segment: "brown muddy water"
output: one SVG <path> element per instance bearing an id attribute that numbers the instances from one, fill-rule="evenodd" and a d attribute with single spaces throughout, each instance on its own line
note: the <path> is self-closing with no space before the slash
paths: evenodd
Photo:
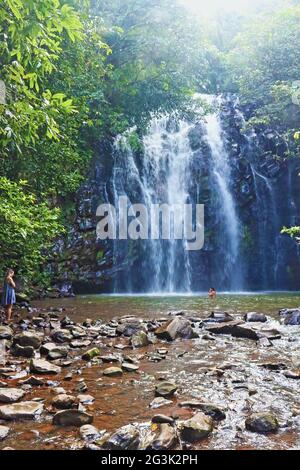
<path id="1" fill-rule="evenodd" d="M 132 349 L 128 337 L 97 337 L 88 348 L 71 350 L 72 364 L 56 376 L 42 376 L 45 385 L 27 390 L 23 400 L 41 400 L 44 404 L 44 410 L 41 416 L 33 421 L 12 422 L 0 420 L 0 424 L 10 427 L 10 433 L 0 444 L 0 449 L 8 446 L 17 449 L 80 449 L 85 447 L 78 428 L 52 426 L 53 410 L 51 403 L 55 393 L 54 387 L 63 387 L 67 393 L 77 396 L 76 387 L 83 379 L 87 386 L 87 393 L 95 398 L 92 404 L 83 406 L 94 416 L 93 426 L 111 433 L 130 423 L 138 423 L 143 434 L 144 425 L 157 413 L 172 416 L 179 420 L 190 418 L 193 414 L 192 409 L 179 407 L 179 402 L 189 400 L 199 400 L 220 406 L 226 412 L 226 420 L 214 423 L 214 431 L 210 437 L 192 445 L 196 449 L 300 449 L 300 415 L 299 380 L 286 378 L 283 370 L 270 370 L 261 364 L 283 364 L 289 369 L 297 369 L 300 365 L 300 327 L 284 326 L 279 323 L 278 309 L 300 307 L 300 293 L 268 293 L 243 295 L 220 295 L 215 302 L 203 296 L 170 296 L 166 297 L 132 296 L 89 296 L 66 299 L 45 300 L 33 303 L 37 310 L 34 315 L 62 306 L 65 310 L 59 317 L 67 315 L 76 322 L 81 322 L 88 318 L 105 322 L 128 315 L 143 319 L 167 319 L 170 311 L 187 310 L 193 316 L 203 319 L 214 310 L 226 311 L 237 319 L 247 312 L 262 312 L 268 315 L 268 322 L 259 328 L 275 328 L 281 332 L 281 339 L 274 340 L 271 347 L 264 347 L 255 341 L 223 335 L 215 335 L 210 339 L 204 339 L 205 330 L 199 330 L 199 338 L 190 340 L 177 339 L 170 343 L 160 341 L 144 348 Z M 81 359 L 82 352 L 98 345 L 104 354 L 123 354 L 139 360 L 139 372 L 124 373 L 121 377 L 110 378 L 103 376 L 103 370 L 111 364 L 104 364 L 97 360 L 87 363 Z M 280 428 L 276 433 L 264 435 L 250 432 L 245 429 L 245 419 L 251 412 L 270 411 L 278 418 Z M 154 389 L 160 378 L 175 381 L 179 388 L 169 405 L 156 409 L 148 407 L 154 397 Z M 23 371 L 23 377 L 10 379 L 0 376 L 0 381 L 20 388 L 19 382 L 30 375 L 28 368 L 29 359 L 13 358 L 7 354 L 2 361 L 5 367 L 11 366 L 15 371 L 12 375 Z M 151 356 L 160 347 L 167 348 L 168 353 L 165 360 L 154 363 Z M 74 375 L 71 381 L 64 381 L 65 375 L 70 372 Z M 26 312 L 20 311 L 19 316 L 26 318 Z M 122 350 L 115 347 L 121 344 L 126 348 Z"/>

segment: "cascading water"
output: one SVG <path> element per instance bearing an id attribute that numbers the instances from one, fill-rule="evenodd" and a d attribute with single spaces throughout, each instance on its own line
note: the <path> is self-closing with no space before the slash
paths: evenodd
<path id="1" fill-rule="evenodd" d="M 299 223 L 300 194 L 297 183 L 298 167 L 296 162 L 290 166 L 270 156 L 270 138 L 247 128 L 246 121 L 236 98 L 230 95 L 219 97 L 201 96 L 215 109 L 210 114 L 190 121 L 167 115 L 152 118 L 140 149 L 130 143 L 135 141 L 133 129 L 116 139 L 114 147 L 114 162 L 110 179 L 107 183 L 109 200 L 117 206 L 120 196 L 127 196 L 130 204 L 143 203 L 149 210 L 152 204 L 165 204 L 171 205 L 190 203 L 205 204 L 205 245 L 201 251 L 187 251 L 185 240 L 115 240 L 113 244 L 113 260 L 107 272 L 113 272 L 114 292 L 132 293 L 186 293 L 207 290 L 212 284 L 219 290 L 261 290 L 289 288 L 292 279 L 296 280 L 300 273 L 299 250 L 291 238 L 280 234 L 281 227 Z M 295 289 L 297 281 L 292 281 Z"/>
<path id="2" fill-rule="evenodd" d="M 189 143 L 188 135 L 191 125 L 183 121 L 176 122 L 171 116 L 153 117 L 148 131 L 143 140 L 143 160 L 138 167 L 129 143 L 128 134 L 116 139 L 115 148 L 115 162 L 113 174 L 114 201 L 117 202 L 120 196 L 126 195 L 131 203 L 140 203 L 145 204 L 150 214 L 152 204 L 167 204 L 171 207 L 175 205 L 182 205 L 188 202 L 189 197 L 188 186 L 190 178 L 189 163 L 192 153 Z M 185 241 L 172 239 L 168 240 L 142 240 L 137 245 L 137 258 L 134 269 L 127 273 L 125 281 L 123 275 L 117 276 L 115 287 L 116 291 L 124 290 L 128 292 L 136 291 L 153 292 L 190 292 L 191 287 L 189 257 Z M 114 249 L 116 263 L 123 262 L 133 242 L 117 240 Z"/>
<path id="3" fill-rule="evenodd" d="M 228 287 L 232 290 L 242 290 L 241 260 L 237 263 L 238 259 L 240 242 L 239 227 L 240 226 L 231 189 L 231 171 L 228 159 L 229 157 L 224 145 L 222 128 L 218 111 L 217 110 L 205 117 L 205 127 L 207 143 L 210 147 L 213 167 L 213 174 L 216 180 L 219 199 L 220 209 L 223 215 L 220 228 L 221 236 L 219 239 L 219 246 L 222 250 L 224 258 L 224 277 L 229 280 Z M 221 104 L 220 98 L 210 97 L 206 97 L 210 105 L 219 107 Z"/>

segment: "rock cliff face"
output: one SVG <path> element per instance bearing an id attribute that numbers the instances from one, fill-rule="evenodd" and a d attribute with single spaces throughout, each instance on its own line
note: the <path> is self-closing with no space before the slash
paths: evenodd
<path id="1" fill-rule="evenodd" d="M 74 226 L 66 241 L 60 241 L 55 248 L 55 260 L 51 265 L 60 288 L 67 293 L 73 288 L 76 293 L 105 292 L 202 291 L 214 284 L 219 290 L 249 290 L 298 289 L 300 274 L 300 252 L 296 242 L 279 232 L 283 226 L 300 225 L 300 187 L 299 183 L 300 159 L 284 159 L 285 143 L 274 130 L 256 131 L 252 130 L 244 131 L 245 119 L 236 97 L 229 95 L 217 99 L 218 110 L 211 114 L 206 120 L 189 123 L 171 118 L 155 119 L 143 141 L 143 151 L 135 152 L 126 138 L 99 148 L 99 155 L 94 162 L 89 180 L 84 184 L 78 194 Z M 100 203 L 108 202 L 115 203 L 120 195 L 126 195 L 132 203 L 166 202 L 173 203 L 179 200 L 205 204 L 205 244 L 203 250 L 186 253 L 182 244 L 143 242 L 96 241 L 96 209 Z"/>

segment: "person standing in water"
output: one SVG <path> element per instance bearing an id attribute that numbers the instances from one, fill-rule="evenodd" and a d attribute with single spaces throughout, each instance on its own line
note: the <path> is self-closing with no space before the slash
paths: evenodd
<path id="1" fill-rule="evenodd" d="M 13 279 L 14 275 L 14 271 L 12 269 L 8 269 L 8 270 L 4 279 L 3 293 L 2 298 L 2 304 L 5 308 L 7 322 L 11 321 L 12 317 L 12 310 L 13 306 L 16 302 L 15 287 L 16 287 L 15 283 Z"/>
<path id="2" fill-rule="evenodd" d="M 217 297 L 217 293 L 215 288 L 211 287 L 208 294 L 209 298 L 214 299 Z"/>

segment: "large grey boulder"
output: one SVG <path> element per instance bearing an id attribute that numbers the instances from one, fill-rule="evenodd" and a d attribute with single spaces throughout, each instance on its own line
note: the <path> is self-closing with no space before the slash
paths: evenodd
<path id="1" fill-rule="evenodd" d="M 300 325 L 300 309 L 283 309 L 279 311 L 279 315 L 283 318 L 283 324 L 289 326 Z"/>
<path id="2" fill-rule="evenodd" d="M 161 326 L 155 330 L 155 334 L 158 338 L 169 341 L 173 341 L 178 337 L 189 339 L 199 337 L 194 331 L 189 320 L 181 317 L 175 317 L 175 318 L 165 323 Z"/>

